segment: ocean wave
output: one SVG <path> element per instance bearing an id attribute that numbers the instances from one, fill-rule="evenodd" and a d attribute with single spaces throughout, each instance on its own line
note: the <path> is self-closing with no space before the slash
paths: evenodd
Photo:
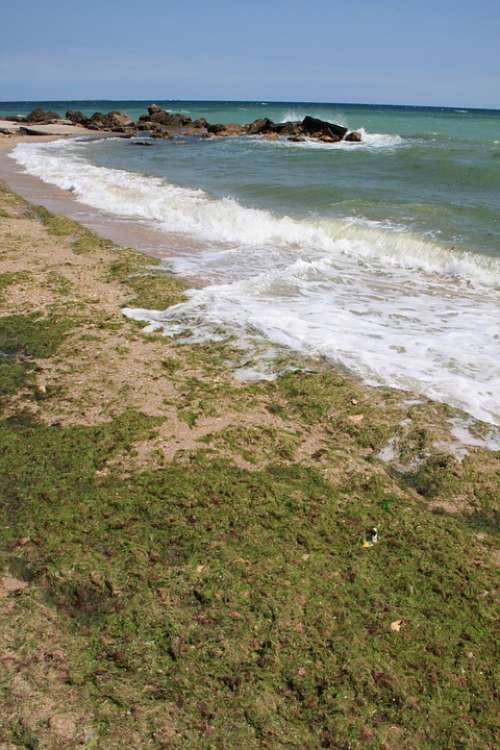
<path id="1" fill-rule="evenodd" d="M 334 256 L 345 255 L 376 265 L 382 262 L 385 266 L 417 269 L 430 273 L 461 278 L 469 282 L 496 286 L 500 284 L 500 261 L 492 257 L 446 247 L 405 231 L 395 231 L 395 227 L 361 226 L 359 220 L 306 219 L 301 220 L 286 216 L 277 216 L 267 210 L 244 207 L 232 198 L 214 199 L 202 190 L 175 186 L 164 179 L 121 170 L 99 167 L 89 163 L 85 157 L 86 144 L 81 141 L 57 141 L 49 143 L 20 144 L 13 150 L 12 157 L 30 173 L 65 190 L 71 190 L 74 196 L 87 205 L 121 216 L 146 221 L 165 231 L 193 235 L 207 241 L 243 246 L 288 248 L 297 252 L 306 247 Z"/>
<path id="2" fill-rule="evenodd" d="M 357 132 L 361 133 L 362 141 L 357 143 L 353 143 L 346 141 L 340 141 L 336 143 L 325 143 L 314 139 L 308 138 L 304 141 L 295 142 L 286 140 L 271 141 L 262 138 L 259 142 L 279 147 L 306 148 L 325 150 L 345 150 L 355 153 L 361 150 L 390 149 L 407 144 L 407 141 L 398 134 L 370 133 L 363 128 L 356 128 Z"/>
<path id="3" fill-rule="evenodd" d="M 12 155 L 26 170 L 50 183 L 67 190 L 84 203 L 119 216 L 140 220 L 166 231 L 202 238 L 202 250 L 178 255 L 169 261 L 176 272 L 206 279 L 209 285 L 189 291 L 187 301 L 163 311 L 127 310 L 127 314 L 164 330 L 168 335 L 190 332 L 198 341 L 220 336 L 221 329 L 234 337 L 253 359 L 251 372 L 269 375 L 269 355 L 261 352 L 287 350 L 310 356 L 319 356 L 349 368 L 370 383 L 405 389 L 460 407 L 479 419 L 500 424 L 500 356 L 498 336 L 498 293 L 485 285 L 500 285 L 500 265 L 498 259 L 448 248 L 406 231 L 377 222 L 318 219 L 304 220 L 275 215 L 266 210 L 245 208 L 233 199 L 214 199 L 202 190 L 177 187 L 160 178 L 89 164 L 85 142 L 67 141 L 44 144 L 18 144 Z"/>
<path id="4" fill-rule="evenodd" d="M 452 287 L 429 285 L 412 271 L 378 275 L 366 268 L 327 256 L 310 259 L 298 258 L 278 267 L 266 258 L 268 268 L 261 272 L 242 277 L 240 259 L 220 255 L 216 258 L 204 255 L 194 260 L 198 270 L 214 264 L 220 268 L 226 265 L 225 278 L 232 276 L 226 264 L 234 263 L 241 274 L 232 281 L 190 290 L 188 301 L 164 311 L 127 309 L 128 316 L 150 323 L 150 330 L 159 329 L 170 335 L 189 335 L 196 341 L 211 340 L 225 330 L 253 359 L 250 369 L 254 375 L 269 376 L 273 372 L 268 353 L 262 350 L 262 341 L 267 341 L 279 351 L 287 350 L 314 357 L 320 356 L 348 368 L 373 385 L 385 385 L 421 394 L 465 410 L 477 418 L 495 424 L 500 424 L 500 353 L 493 339 L 497 314 L 497 302 L 478 293 L 455 294 Z M 176 270 L 185 270 L 181 261 Z"/>

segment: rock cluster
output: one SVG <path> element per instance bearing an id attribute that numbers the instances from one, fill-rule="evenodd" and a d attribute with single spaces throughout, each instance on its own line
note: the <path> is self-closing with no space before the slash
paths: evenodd
<path id="1" fill-rule="evenodd" d="M 244 125 L 233 123 L 226 124 L 210 123 L 203 117 L 195 120 L 181 113 L 173 113 L 163 109 L 157 104 L 151 104 L 146 114 L 140 116 L 137 122 L 125 113 L 114 111 L 106 113 L 96 112 L 89 118 L 80 111 L 67 111 L 65 120 L 55 112 L 46 112 L 39 108 L 35 109 L 26 118 L 12 117 L 7 119 L 28 123 L 45 124 L 64 121 L 93 130 L 118 133 L 129 137 L 141 133 L 157 138 L 168 139 L 178 135 L 202 137 L 260 136 L 272 140 L 285 138 L 293 142 L 299 142 L 311 139 L 327 143 L 335 143 L 343 140 L 349 143 L 358 143 L 363 139 L 360 132 L 349 132 L 345 127 L 310 116 L 304 117 L 302 121 L 290 121 L 275 123 L 268 118 L 260 118 L 251 123 Z"/>

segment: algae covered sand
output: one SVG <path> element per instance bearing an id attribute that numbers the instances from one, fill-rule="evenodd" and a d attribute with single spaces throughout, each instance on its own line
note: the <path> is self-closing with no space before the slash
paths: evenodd
<path id="1" fill-rule="evenodd" d="M 229 342 L 196 346 L 146 333 L 120 312 L 123 306 L 162 308 L 183 300 L 183 285 L 139 253 L 113 246 L 72 221 L 29 206 L 5 189 L 0 192 L 0 506 L 0 748 L 167 748 L 173 750 L 257 748 L 425 750 L 497 747 L 496 610 L 498 539 L 499 454 L 486 448 L 489 429 L 444 406 L 387 389 L 370 389 L 320 363 L 308 363 L 307 371 L 291 371 L 272 382 L 242 384 L 230 374 L 241 355 Z M 475 436 L 478 446 L 463 448 L 454 435 L 458 424 Z M 378 543 L 370 545 L 372 527 L 378 529 Z"/>

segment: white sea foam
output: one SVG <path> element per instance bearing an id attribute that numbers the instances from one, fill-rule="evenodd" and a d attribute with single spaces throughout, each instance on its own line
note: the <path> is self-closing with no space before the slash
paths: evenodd
<path id="1" fill-rule="evenodd" d="M 276 147 L 307 148 L 325 150 L 345 150 L 355 153 L 360 150 L 391 149 L 398 147 L 407 145 L 407 143 L 399 134 L 370 133 L 363 128 L 354 129 L 361 133 L 362 138 L 361 142 L 354 143 L 343 140 L 336 143 L 326 143 L 307 137 L 305 141 L 275 140 L 271 141 L 264 138 L 258 140 L 260 143 Z"/>
<path id="2" fill-rule="evenodd" d="M 329 122 L 337 124 L 344 127 L 348 127 L 345 115 L 339 112 L 331 113 L 330 111 L 316 110 L 312 112 L 311 111 L 290 109 L 286 112 L 280 121 L 282 123 L 290 121 L 302 121 L 306 116 L 310 116 Z"/>
<path id="3" fill-rule="evenodd" d="M 278 217 L 266 210 L 245 208 L 232 198 L 212 199 L 203 190 L 178 187 L 158 178 L 127 171 L 94 166 L 85 159 L 86 143 L 81 141 L 56 141 L 42 144 L 19 144 L 12 153 L 13 158 L 32 174 L 65 190 L 71 190 L 78 199 L 89 205 L 121 216 L 146 220 L 166 231 L 195 235 L 206 241 L 248 246 L 286 248 L 299 252 L 305 248 L 334 256 L 345 255 L 364 260 L 382 259 L 386 265 L 405 268 L 415 268 L 429 272 L 458 277 L 488 285 L 500 285 L 500 262 L 495 258 L 444 247 L 407 232 L 378 226 L 373 222 L 364 226 L 359 221 L 323 220 L 299 220 L 286 216 Z"/>
<path id="4" fill-rule="evenodd" d="M 308 221 L 276 216 L 269 211 L 245 208 L 232 199 L 212 199 L 203 191 L 176 187 L 159 178 L 94 166 L 85 159 L 86 144 L 61 142 L 53 144 L 20 144 L 13 157 L 30 172 L 61 188 L 70 189 L 81 201 L 114 214 L 146 221 L 164 230 L 203 238 L 206 248 L 203 252 L 179 255 L 173 266 L 179 273 L 206 277 L 210 285 L 190 292 L 188 301 L 164 312 L 128 311 L 133 316 L 147 321 L 171 334 L 190 328 L 198 338 L 212 337 L 222 328 L 235 335 L 243 346 L 262 348 L 262 340 L 308 355 L 322 355 L 351 369 L 371 383 L 404 388 L 460 407 L 482 420 L 500 424 L 500 369 L 499 304 L 500 264 L 494 258 L 448 249 L 406 232 L 350 222 L 320 220 Z M 258 361 L 251 372 L 260 370 Z"/>

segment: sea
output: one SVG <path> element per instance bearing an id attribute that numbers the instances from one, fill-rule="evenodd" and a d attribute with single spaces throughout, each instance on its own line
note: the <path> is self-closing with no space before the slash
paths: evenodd
<path id="1" fill-rule="evenodd" d="M 485 422 L 500 425 L 500 110 L 318 103 L 158 101 L 166 109 L 215 122 L 248 122 L 263 116 L 279 122 L 312 115 L 362 132 L 361 144 L 273 141 L 257 137 L 161 140 L 146 149 L 120 137 L 101 140 L 77 139 L 17 145 L 11 155 L 21 169 L 70 193 L 87 206 L 159 231 L 164 268 L 188 280 L 188 301 L 163 311 L 126 311 L 169 334 L 199 342 L 229 336 L 248 353 L 247 364 L 237 374 L 245 378 L 275 377 L 283 364 L 315 357 L 351 372 L 370 384 L 394 387 L 450 404 Z M 27 114 L 35 105 L 62 113 L 76 108 L 85 112 L 120 110 L 138 118 L 150 102 L 126 101 L 0 103 L 0 114 Z"/>

